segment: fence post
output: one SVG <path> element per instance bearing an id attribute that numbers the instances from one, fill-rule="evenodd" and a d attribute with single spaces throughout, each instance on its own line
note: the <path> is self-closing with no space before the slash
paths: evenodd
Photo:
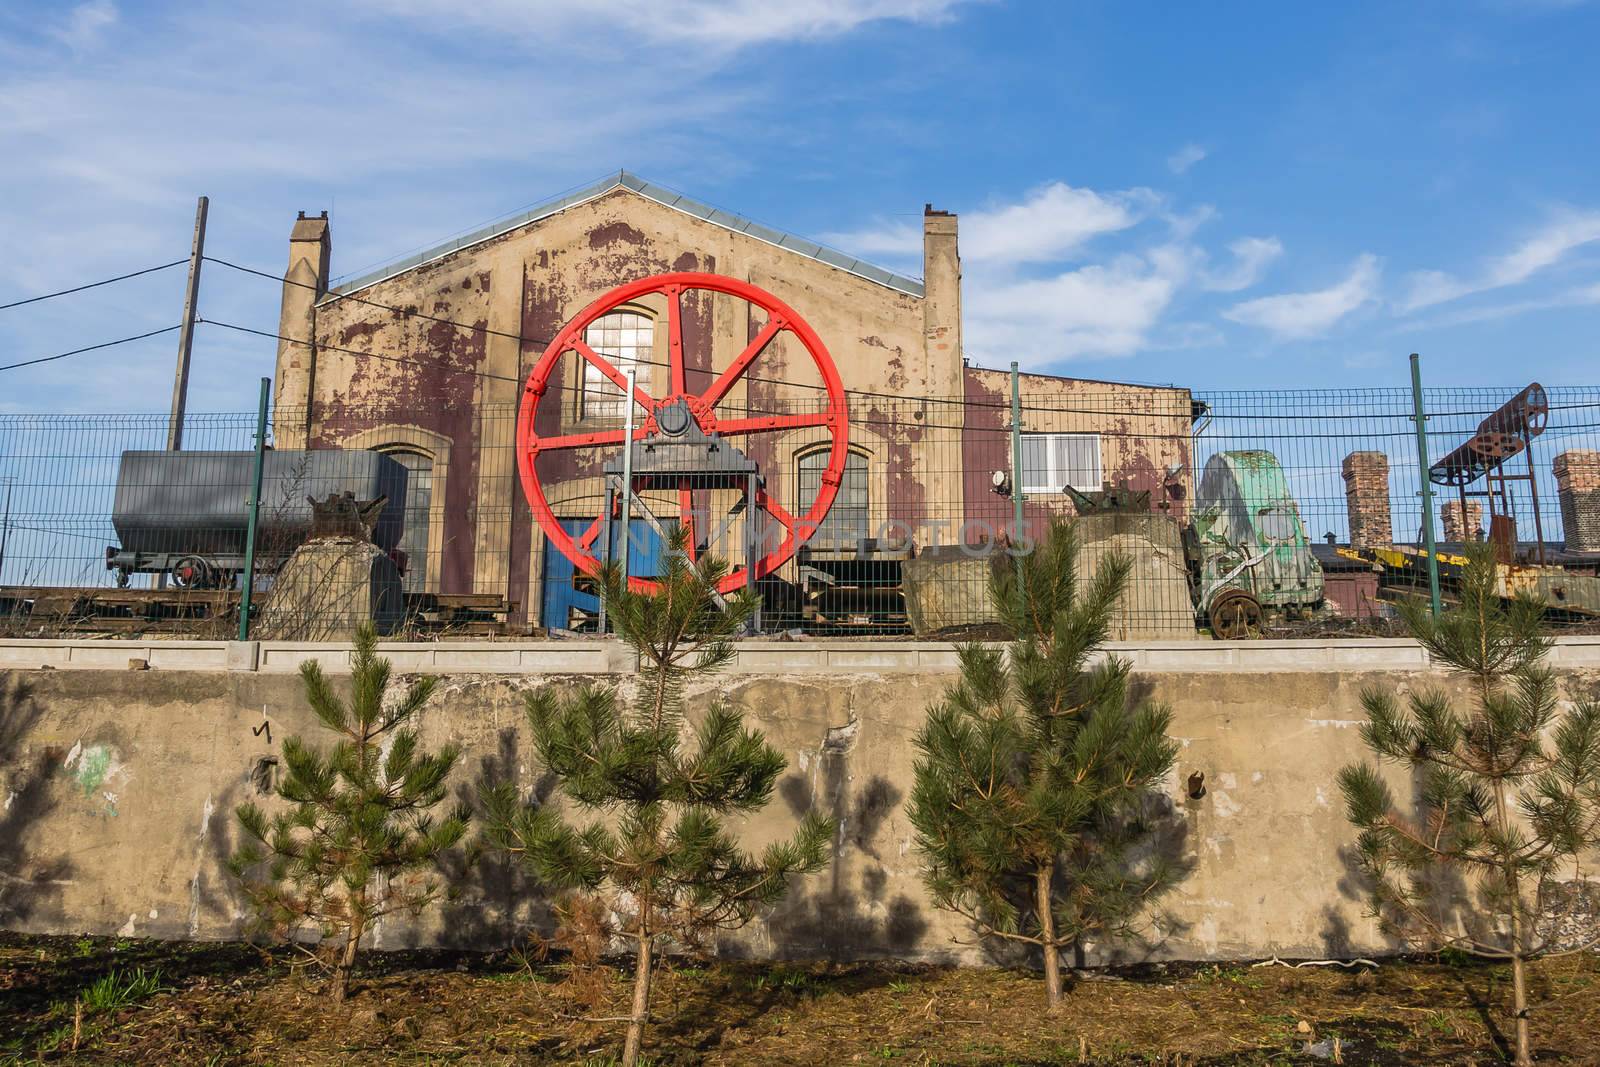
<path id="1" fill-rule="evenodd" d="M 1414 412 L 1413 419 L 1416 427 L 1417 449 L 1423 511 L 1424 545 L 1426 551 L 1432 616 L 1438 617 L 1441 612 L 1441 599 L 1434 526 L 1433 497 L 1429 475 L 1430 464 L 1427 445 L 1426 418 L 1421 381 L 1419 355 L 1414 353 L 1410 355 L 1410 366 Z"/>
<path id="2" fill-rule="evenodd" d="M 271 378 L 261 378 L 252 491 L 250 496 L 244 571 L 240 605 L 238 640 L 248 641 L 252 594 L 255 575 L 255 557 L 260 501 L 262 490 L 268 407 L 271 391 Z"/>
<path id="3" fill-rule="evenodd" d="M 1019 366 L 1015 360 L 1010 365 L 1011 405 L 1012 486 L 1013 518 L 1012 538 L 1022 538 L 1024 515 L 1022 484 L 1021 423 L 1020 383 Z"/>

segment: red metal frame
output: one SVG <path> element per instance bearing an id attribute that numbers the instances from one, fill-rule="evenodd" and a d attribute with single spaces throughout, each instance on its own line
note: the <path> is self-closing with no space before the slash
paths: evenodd
<path id="1" fill-rule="evenodd" d="M 666 296 L 669 378 L 665 397 L 655 398 L 636 388 L 632 399 L 643 409 L 644 419 L 635 421 L 635 441 L 656 433 L 655 411 L 665 403 L 684 399 L 702 431 L 729 436 L 820 426 L 830 429 L 831 454 L 815 499 L 799 519 L 761 490 L 754 504 L 785 528 L 781 545 L 757 561 L 753 569 L 757 578 L 770 574 L 787 560 L 819 527 L 838 491 L 848 454 L 848 418 L 842 379 L 820 337 L 792 308 L 764 289 L 734 278 L 699 272 L 676 272 L 652 276 L 617 287 L 588 305 L 561 329 L 532 370 L 524 388 L 517 429 L 517 461 L 525 495 L 547 541 L 587 574 L 596 573 L 601 561 L 590 551 L 604 524 L 604 512 L 576 539 L 564 530 L 549 505 L 535 465 L 540 452 L 623 444 L 625 431 L 621 428 L 588 433 L 540 435 L 535 425 L 536 409 L 564 355 L 571 351 L 625 390 L 626 378 L 604 355 L 594 352 L 583 339 L 588 327 L 604 314 L 649 294 Z M 716 406 L 772 340 L 786 330 L 808 351 L 824 382 L 828 410 L 813 413 L 719 418 Z M 681 299 L 686 289 L 717 292 L 747 301 L 767 312 L 768 323 L 705 391 L 697 395 L 688 393 L 683 349 Z M 679 486 L 680 523 L 692 525 L 692 486 L 686 477 Z M 718 585 L 723 594 L 747 585 L 751 569 L 740 566 Z M 634 576 L 629 587 L 639 591 L 653 590 L 655 582 Z"/>

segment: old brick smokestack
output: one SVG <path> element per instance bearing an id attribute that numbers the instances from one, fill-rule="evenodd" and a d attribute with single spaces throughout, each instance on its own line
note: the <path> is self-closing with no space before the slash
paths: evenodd
<path id="1" fill-rule="evenodd" d="M 1363 451 L 1349 454 L 1344 459 L 1342 469 L 1346 487 L 1351 546 L 1357 548 L 1390 547 L 1392 538 L 1387 455 L 1381 452 Z"/>
<path id="2" fill-rule="evenodd" d="M 319 217 L 308 217 L 301 211 L 290 235 L 289 258 L 282 296 L 275 382 L 276 391 L 274 428 L 276 448 L 301 449 L 308 447 L 316 363 L 315 338 L 316 302 L 327 290 L 331 250 L 328 218 L 325 210 Z"/>
<path id="3" fill-rule="evenodd" d="M 1553 466 L 1558 489 L 1567 552 L 1600 552 L 1600 451 L 1586 450 L 1570 450 L 1557 455 Z"/>
<path id="4" fill-rule="evenodd" d="M 1444 541 L 1464 543 L 1482 540 L 1483 503 L 1475 500 L 1466 501 L 1464 516 L 1462 503 L 1460 499 L 1446 501 L 1441 508 L 1441 519 L 1443 527 Z"/>

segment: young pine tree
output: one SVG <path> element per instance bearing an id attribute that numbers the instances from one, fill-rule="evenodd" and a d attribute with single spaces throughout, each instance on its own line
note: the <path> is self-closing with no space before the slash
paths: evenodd
<path id="1" fill-rule="evenodd" d="M 1170 710 L 1152 703 L 1129 706 L 1129 664 L 1110 656 L 1091 666 L 1090 659 L 1107 637 L 1109 619 L 1128 582 L 1131 564 L 1124 556 L 1107 556 L 1087 584 L 1078 581 L 1076 540 L 1070 523 L 1056 521 L 1034 553 L 997 565 L 991 580 L 990 599 L 1015 640 L 1008 651 L 971 644 L 960 649 L 961 676 L 929 716 L 915 743 L 919 752 L 909 814 L 927 863 L 925 880 L 937 905 L 969 918 L 983 936 L 1039 946 L 1043 956 L 1048 1004 L 1053 1011 L 1062 1001 L 1060 950 L 1087 937 L 1130 937 L 1140 913 L 1184 874 L 1182 866 L 1157 854 L 1136 855 L 1154 831 L 1145 817 L 1147 802 L 1174 764 L 1178 745 L 1167 737 Z"/>
<path id="2" fill-rule="evenodd" d="M 1543 604 L 1523 595 L 1507 602 L 1498 595 L 1492 546 L 1470 546 L 1456 605 L 1435 619 L 1419 598 L 1400 605 L 1407 626 L 1432 657 L 1468 679 L 1472 705 L 1464 711 L 1437 688 L 1411 693 L 1404 707 L 1388 692 L 1369 688 L 1361 697 L 1370 720 L 1362 728 L 1363 741 L 1381 760 L 1410 767 L 1418 788 L 1413 816 L 1400 811 L 1386 782 L 1369 763 L 1348 766 L 1338 775 L 1349 819 L 1359 829 L 1358 862 L 1370 884 L 1373 913 L 1389 931 L 1431 948 L 1451 947 L 1512 964 L 1517 1064 L 1532 1063 L 1525 961 L 1557 952 L 1535 930 L 1545 893 L 1565 864 L 1600 844 L 1600 703 L 1584 699 L 1561 711 L 1553 674 L 1541 664 L 1551 644 L 1541 630 Z M 1482 914 L 1451 917 L 1473 898 L 1483 906 Z M 1456 887 L 1440 876 L 1447 872 L 1460 878 Z M 1592 948 L 1598 938 L 1566 952 Z"/>
<path id="3" fill-rule="evenodd" d="M 482 792 L 487 844 L 516 853 L 536 877 L 554 889 L 600 894 L 621 917 L 620 933 L 637 945 L 632 1003 L 623 1056 L 625 1066 L 637 1063 L 650 1010 L 651 975 L 658 948 L 669 942 L 692 947 L 713 930 L 738 927 L 784 896 L 790 875 L 822 869 L 834 828 L 831 819 L 807 815 L 792 840 L 771 845 L 758 856 L 743 852 L 725 826 L 726 817 L 756 812 L 767 804 L 786 761 L 758 732 L 744 727 L 741 711 L 718 698 L 706 711 L 690 739 L 684 736 L 684 689 L 688 679 L 717 672 L 734 657 L 733 639 L 756 607 L 748 593 L 719 606 L 713 594 L 728 565 L 708 556 L 691 563 L 681 534 L 672 539 L 657 592 L 632 592 L 614 568 L 602 574 L 603 596 L 616 631 L 640 656 L 640 674 L 632 707 L 623 707 L 614 688 L 591 686 L 566 695 L 547 688 L 526 697 L 533 745 L 570 805 L 565 812 L 522 804 L 510 785 L 487 786 Z"/>
<path id="4" fill-rule="evenodd" d="M 321 724 L 340 739 L 328 750 L 316 749 L 293 735 L 282 742 L 286 774 L 276 793 L 292 806 L 270 818 L 252 802 L 239 807 L 236 814 L 249 840 L 228 862 L 262 926 L 288 939 L 309 926 L 322 931 L 334 1002 L 345 1000 L 361 939 L 382 916 L 402 911 L 418 913 L 437 897 L 440 885 L 430 874 L 440 854 L 461 840 L 471 813 L 462 806 L 436 821 L 431 812 L 446 796 L 445 781 L 460 756 L 454 744 L 432 754 L 419 751 L 417 731 L 408 724 L 434 691 L 435 678 L 421 678 L 390 708 L 382 703 L 391 675 L 390 662 L 375 655 L 376 635 L 370 624 L 359 631 L 352 664 L 350 701 L 341 700 L 315 660 L 300 668 L 306 697 Z"/>

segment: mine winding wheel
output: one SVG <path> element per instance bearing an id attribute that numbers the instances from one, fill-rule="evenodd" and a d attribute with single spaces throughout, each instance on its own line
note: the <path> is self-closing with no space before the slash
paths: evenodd
<path id="1" fill-rule="evenodd" d="M 792 514 L 758 482 L 752 502 L 744 491 L 739 505 L 748 524 L 762 513 L 782 529 L 781 541 L 750 564 L 736 566 L 720 583 L 719 592 L 731 592 L 775 571 L 819 528 L 839 489 L 848 453 L 847 405 L 842 382 L 830 354 L 814 329 L 787 304 L 758 286 L 730 277 L 700 272 L 675 272 L 651 276 L 615 288 L 588 305 L 561 329 L 533 368 L 523 390 L 517 429 L 517 461 L 525 495 L 548 544 L 563 554 L 583 573 L 594 574 L 602 565 L 595 546 L 608 524 L 605 507 L 580 533 L 569 533 L 553 512 L 537 462 L 541 455 L 560 451 L 614 447 L 620 452 L 626 431 L 621 427 L 565 434 L 560 425 L 538 426 L 539 405 L 567 354 L 594 368 L 626 395 L 629 381 L 613 360 L 586 342 L 587 329 L 605 314 L 658 294 L 666 305 L 667 379 L 657 395 L 636 386 L 627 400 L 636 406 L 634 442 L 681 436 L 691 428 L 711 439 L 729 439 L 809 427 L 823 427 L 829 439 L 829 457 L 815 497 Z M 733 360 L 700 391 L 689 390 L 683 326 L 683 296 L 697 289 L 741 299 L 765 312 L 766 321 Z M 808 354 L 823 382 L 816 410 L 800 412 L 756 411 L 733 412 L 719 407 L 765 349 L 781 334 L 791 335 Z M 696 552 L 693 474 L 677 476 L 678 521 L 691 530 L 690 551 Z M 653 581 L 634 575 L 629 586 L 639 592 L 655 588 Z"/>

